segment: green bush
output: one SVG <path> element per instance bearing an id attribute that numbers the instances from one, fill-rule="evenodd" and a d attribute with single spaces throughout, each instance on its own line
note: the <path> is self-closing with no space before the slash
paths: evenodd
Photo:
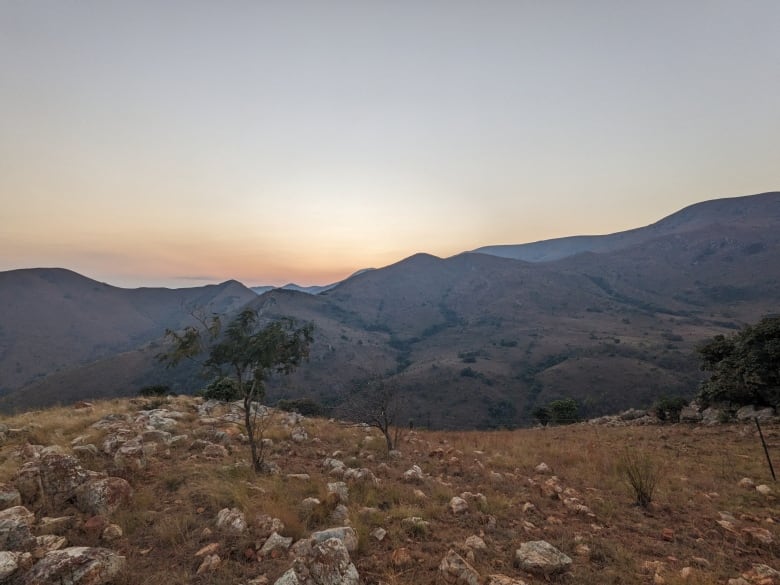
<path id="1" fill-rule="evenodd" d="M 689 404 L 689 401 L 679 396 L 674 396 L 672 397 L 664 397 L 658 400 L 653 407 L 656 415 L 660 421 L 679 422 L 682 409 Z"/>
<path id="2" fill-rule="evenodd" d="M 579 421 L 578 405 L 574 399 L 569 398 L 552 401 L 548 404 L 547 409 L 550 415 L 550 423 L 560 425 L 571 424 Z"/>
<path id="3" fill-rule="evenodd" d="M 202 392 L 203 398 L 224 401 L 228 402 L 238 400 L 242 398 L 242 393 L 237 381 L 231 378 L 219 378 L 210 383 Z"/>
<path id="4" fill-rule="evenodd" d="M 321 416 L 325 414 L 325 409 L 322 405 L 311 399 L 307 398 L 300 399 L 282 399 L 277 402 L 276 406 L 281 410 L 288 412 L 296 412 L 305 416 Z"/>
<path id="5" fill-rule="evenodd" d="M 698 347 L 697 351 L 701 360 L 701 369 L 712 372 L 712 376 L 701 385 L 698 398 L 704 404 L 758 405 L 775 406 L 780 405 L 780 316 L 765 317 L 756 324 L 748 326 L 731 336 L 718 335 L 708 342 Z"/>

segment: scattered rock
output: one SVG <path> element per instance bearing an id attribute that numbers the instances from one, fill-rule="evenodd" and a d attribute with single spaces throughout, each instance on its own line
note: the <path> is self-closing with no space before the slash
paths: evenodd
<path id="1" fill-rule="evenodd" d="M 469 507 L 468 502 L 464 499 L 455 495 L 449 502 L 448 506 L 452 513 L 457 515 L 462 514 L 468 511 Z"/>
<path id="2" fill-rule="evenodd" d="M 335 482 L 327 484 L 327 493 L 335 495 L 336 499 L 339 503 L 348 503 L 349 499 L 349 492 L 347 484 L 343 482 Z"/>
<path id="3" fill-rule="evenodd" d="M 424 479 L 424 475 L 420 467 L 414 464 L 412 467 L 403 473 L 403 480 L 410 483 L 421 483 Z"/>
<path id="4" fill-rule="evenodd" d="M 241 535 L 247 530 L 247 524 L 244 513 L 236 508 L 229 509 L 225 508 L 218 512 L 216 523 L 217 528 L 232 535 Z"/>
<path id="5" fill-rule="evenodd" d="M 762 484 L 755 487 L 756 491 L 760 494 L 764 496 L 768 496 L 772 494 L 772 488 L 766 484 Z"/>
<path id="6" fill-rule="evenodd" d="M 525 581 L 519 579 L 515 579 L 504 575 L 489 575 L 485 584 L 486 585 L 528 585 Z"/>
<path id="7" fill-rule="evenodd" d="M 770 407 L 758 409 L 755 406 L 749 405 L 740 408 L 735 414 L 736 421 L 747 422 L 757 419 L 763 422 L 774 418 L 774 409 Z"/>
<path id="8" fill-rule="evenodd" d="M 473 550 L 486 550 L 487 546 L 483 539 L 477 535 L 473 535 L 468 537 L 465 541 L 465 546 Z"/>
<path id="9" fill-rule="evenodd" d="M 274 585 L 359 585 L 359 575 L 354 565 L 350 560 L 348 551 L 340 540 L 333 538 L 320 543 L 309 542 L 309 546 L 294 560 L 292 568 L 276 581 Z"/>
<path id="10" fill-rule="evenodd" d="M 450 549 L 439 565 L 439 570 L 443 580 L 447 583 L 455 585 L 479 585 L 479 574 L 464 558 L 457 554 L 454 550 Z"/>
<path id="11" fill-rule="evenodd" d="M 387 531 L 380 527 L 375 528 L 370 534 L 374 539 L 380 542 L 384 540 L 385 536 L 387 535 Z"/>
<path id="12" fill-rule="evenodd" d="M 745 477 L 738 481 L 738 486 L 744 488 L 748 489 L 752 489 L 756 486 L 754 482 L 751 478 Z"/>
<path id="13" fill-rule="evenodd" d="M 22 553 L 7 551 L 0 551 L 0 582 L 6 583 L 6 581 L 19 567 L 18 559 Z"/>
<path id="14" fill-rule="evenodd" d="M 36 558 L 42 558 L 48 552 L 61 549 L 67 546 L 68 543 L 65 537 L 54 535 L 44 535 L 36 537 L 36 544 L 32 555 Z"/>
<path id="15" fill-rule="evenodd" d="M 293 442 L 297 443 L 301 443 L 309 439 L 308 434 L 305 428 L 299 426 L 294 428 L 291 433 L 291 438 Z"/>
<path id="16" fill-rule="evenodd" d="M 536 473 L 541 474 L 549 474 L 551 473 L 551 469 L 546 463 L 542 462 L 537 465 L 534 469 Z"/>
<path id="17" fill-rule="evenodd" d="M 95 515 L 99 514 L 108 515 L 114 512 L 121 506 L 129 503 L 132 498 L 133 492 L 130 484 L 125 480 L 116 476 L 89 481 L 81 485 L 75 492 L 77 507 L 84 513 Z"/>
<path id="18" fill-rule="evenodd" d="M 0 510 L 20 505 L 22 504 L 20 492 L 15 487 L 0 482 Z"/>
<path id="19" fill-rule="evenodd" d="M 119 525 L 115 524 L 108 524 L 104 529 L 101 536 L 101 539 L 106 542 L 113 542 L 123 537 L 123 530 Z"/>
<path id="20" fill-rule="evenodd" d="M 566 571 L 571 565 L 572 559 L 545 541 L 529 541 L 521 544 L 520 548 L 516 550 L 515 557 L 515 563 L 519 568 L 535 574 L 544 575 L 550 575 Z"/>
<path id="21" fill-rule="evenodd" d="M 766 529 L 758 527 L 748 527 L 742 529 L 742 532 L 746 537 L 749 542 L 765 545 L 771 545 L 773 541 L 772 534 Z"/>
<path id="22" fill-rule="evenodd" d="M 34 514 L 26 508 L 22 506 L 15 506 L 10 508 L 0 511 L 0 550 L 23 551 L 32 548 L 36 543 L 35 537 L 33 536 L 32 529 L 35 519 Z"/>
<path id="23" fill-rule="evenodd" d="M 293 540 L 291 537 L 284 537 L 275 532 L 273 532 L 267 539 L 259 551 L 260 556 L 265 557 L 269 556 L 274 558 L 283 554 L 290 548 Z"/>
<path id="24" fill-rule="evenodd" d="M 219 551 L 220 547 L 220 543 L 216 542 L 212 542 L 204 546 L 195 553 L 194 557 L 202 557 L 215 554 Z"/>
<path id="25" fill-rule="evenodd" d="M 106 585 L 112 582 L 125 565 L 125 558 L 107 549 L 87 547 L 70 547 L 47 553 L 32 569 L 23 575 L 20 581 L 20 585 L 40 585 L 46 583 L 59 583 L 71 585 Z"/>
<path id="26" fill-rule="evenodd" d="M 206 555 L 196 572 L 197 576 L 208 572 L 214 572 L 221 563 L 221 558 L 216 553 L 211 555 Z"/>
<path id="27" fill-rule="evenodd" d="M 210 459 L 219 459 L 227 457 L 229 454 L 227 449 L 222 445 L 212 443 L 207 444 L 202 451 L 203 456 Z"/>
<path id="28" fill-rule="evenodd" d="M 342 542 L 346 548 L 348 552 L 353 552 L 357 550 L 358 542 L 357 535 L 354 529 L 347 526 L 331 528 L 329 529 L 312 533 L 311 540 L 317 543 L 322 543 L 330 539 L 336 539 Z"/>

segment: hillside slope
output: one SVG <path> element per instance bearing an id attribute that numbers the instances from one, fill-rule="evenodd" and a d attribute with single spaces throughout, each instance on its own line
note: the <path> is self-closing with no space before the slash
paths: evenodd
<path id="1" fill-rule="evenodd" d="M 444 259 L 421 253 L 387 267 L 358 274 L 318 296 L 280 289 L 268 292 L 250 301 L 268 318 L 288 315 L 316 326 L 311 359 L 292 376 L 269 381 L 269 399 L 309 397 L 330 408 L 353 399 L 355 389 L 377 377 L 397 388 L 404 420 L 430 427 L 447 428 L 513 426 L 532 423 L 532 410 L 553 400 L 570 396 L 580 402 L 582 415 L 593 416 L 625 408 L 648 406 L 661 395 L 693 396 L 702 377 L 694 352 L 697 343 L 717 333 L 730 332 L 779 308 L 780 290 L 780 219 L 777 214 L 777 193 L 699 204 L 657 223 L 666 226 L 660 235 L 608 253 L 587 252 L 550 262 L 530 262 L 471 253 Z M 166 371 L 152 359 L 159 348 L 160 339 L 92 363 L 89 370 L 74 369 L 53 374 L 8 394 L 0 406 L 7 408 L 94 396 L 130 394 L 143 384 L 168 381 L 178 391 L 191 392 L 203 385 L 195 370 Z"/>
<path id="2" fill-rule="evenodd" d="M 555 261 L 586 252 L 607 253 L 629 248 L 660 237 L 683 234 L 724 224 L 738 223 L 745 227 L 749 226 L 761 229 L 777 226 L 780 221 L 780 192 L 769 192 L 753 196 L 725 198 L 707 201 L 689 206 L 648 226 L 606 235 L 587 235 L 558 238 L 524 244 L 487 246 L 479 248 L 473 252 L 533 262 Z"/>
<path id="3" fill-rule="evenodd" d="M 167 328 L 178 328 L 192 321 L 188 307 L 207 307 L 211 311 L 222 313 L 230 312 L 256 298 L 254 293 L 236 281 L 203 287 L 180 289 L 147 288 L 123 289 L 100 283 L 65 269 L 41 268 L 0 272 L 0 394 L 7 393 L 53 372 L 130 350 L 161 336 Z"/>

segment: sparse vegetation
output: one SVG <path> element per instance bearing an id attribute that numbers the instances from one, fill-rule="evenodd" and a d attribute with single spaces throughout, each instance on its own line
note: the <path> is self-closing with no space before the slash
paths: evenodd
<path id="1" fill-rule="evenodd" d="M 204 369 L 213 376 L 224 381 L 227 376 L 235 385 L 237 395 L 243 401 L 244 413 L 244 424 L 252 455 L 252 466 L 257 473 L 264 469 L 264 435 L 268 413 L 258 404 L 265 396 L 265 381 L 271 373 L 289 374 L 307 357 L 312 339 L 312 325 L 306 325 L 295 329 L 292 319 L 281 319 L 261 326 L 259 313 L 252 309 L 243 309 L 227 326 L 223 333 L 220 318 L 216 315 L 199 319 L 201 327 L 188 327 L 180 332 L 168 330 L 167 337 L 173 344 L 169 352 L 160 354 L 159 359 L 173 367 L 184 359 L 193 359 L 208 350 L 208 358 L 204 363 Z M 230 384 L 220 382 L 220 389 L 229 388 Z"/>
<path id="2" fill-rule="evenodd" d="M 303 421 L 311 440 L 293 444 L 284 412 L 273 414 L 266 435 L 274 441 L 266 457 L 282 469 L 279 475 L 256 475 L 238 437 L 229 442 L 231 454 L 217 460 L 204 457 L 187 445 L 149 457 L 147 469 L 125 474 L 134 489 L 133 507 L 118 510 L 110 519 L 124 529 L 124 538 L 111 546 L 128 558 L 128 568 L 116 585 L 245 583 L 262 572 L 272 584 L 289 566 L 289 557 L 251 559 L 244 552 L 262 542 L 253 523 L 264 513 L 284 522 L 280 534 L 300 540 L 316 530 L 332 527 L 337 500 L 327 493 L 326 484 L 337 480 L 322 465 L 323 453 L 334 454 L 351 467 L 367 467 L 379 477 L 379 482 L 348 480 L 350 520 L 358 535 L 358 549 L 350 555 L 364 582 L 411 583 L 430 585 L 440 582 L 437 566 L 448 549 L 482 530 L 489 549 L 476 553 L 473 565 L 481 575 L 493 574 L 497 567 L 510 566 L 518 540 L 546 540 L 576 559 L 567 580 L 587 585 L 606 584 L 644 585 L 654 577 L 642 567 L 663 558 L 666 583 L 683 583 L 678 571 L 695 557 L 707 560 L 687 582 L 711 585 L 724 583 L 759 563 L 775 565 L 777 547 L 750 541 L 741 528 L 765 528 L 777 542 L 777 524 L 763 521 L 777 516 L 776 501 L 737 485 L 744 475 L 763 482 L 768 474 L 763 461 L 755 456 L 756 439 L 736 426 L 595 427 L 590 425 L 552 426 L 546 429 L 484 432 L 408 431 L 399 443 L 401 454 L 388 460 L 375 457 L 384 437 L 378 429 L 333 424 L 317 418 Z M 91 409 L 60 408 L 21 415 L 3 420 L 9 427 L 21 429 L 0 446 L 0 482 L 11 482 L 21 463 L 18 452 L 30 441 L 55 444 L 68 451 L 74 438 L 100 445 L 109 432 L 90 426 L 108 414 L 134 419 L 144 400 L 96 402 Z M 183 396 L 170 398 L 166 407 L 182 413 L 177 431 L 191 435 L 231 429 L 232 421 L 212 426 L 232 407 L 224 403 L 201 424 L 196 409 L 204 399 Z M 250 525 L 245 536 L 226 536 L 215 529 L 215 516 L 223 507 L 241 509 Z M 196 550 L 217 541 L 222 564 L 212 573 L 197 575 Z M 451 498 L 467 491 L 483 493 L 486 502 L 474 501 L 465 515 L 454 515 L 447 506 Z M 99 539 L 75 527 L 64 533 L 72 546 L 99 544 Z M 95 459 L 81 460 L 91 469 L 115 472 L 112 459 L 101 451 Z M 400 570 L 393 562 L 392 552 L 402 547 L 411 550 L 413 563 Z M 419 483 L 405 483 L 402 473 L 415 463 L 422 468 L 425 478 Z M 642 493 L 650 493 L 644 508 L 629 480 L 628 469 L 637 469 Z M 565 493 L 551 498 L 543 489 L 554 473 Z M 737 517 L 737 533 L 718 526 L 722 511 Z M 780 439 L 780 426 L 768 423 L 764 430 L 770 444 Z M 573 497 L 591 510 L 592 515 L 567 508 L 566 500 Z M 300 504 L 307 497 L 317 498 L 321 505 L 304 509 Z M 370 533 L 379 526 L 388 532 L 380 543 Z M 543 460 L 552 470 L 546 474 L 533 470 Z M 647 477 L 655 477 L 654 489 L 648 489 Z M 308 481 L 287 474 L 308 474 Z M 587 544 L 588 555 L 576 553 Z M 513 573 L 530 583 L 534 579 Z M 492 515 L 496 526 L 487 528 Z"/>
<path id="3" fill-rule="evenodd" d="M 156 384 L 142 387 L 139 391 L 139 395 L 143 397 L 161 397 L 170 394 L 171 390 L 170 386 L 163 384 Z"/>
<path id="4" fill-rule="evenodd" d="M 637 504 L 646 509 L 653 500 L 654 495 L 661 473 L 659 465 L 649 454 L 640 450 L 626 449 L 622 454 L 618 463 L 618 470 L 627 484 L 632 490 Z"/>

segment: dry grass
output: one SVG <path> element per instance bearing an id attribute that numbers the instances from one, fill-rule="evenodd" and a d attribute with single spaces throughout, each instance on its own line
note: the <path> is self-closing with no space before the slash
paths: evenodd
<path id="1" fill-rule="evenodd" d="M 480 574 L 504 573 L 533 583 L 542 582 L 511 567 L 514 549 L 524 540 L 547 540 L 575 559 L 571 576 L 557 581 L 590 584 L 645 584 L 653 581 L 653 572 L 642 568 L 647 560 L 665 563 L 661 573 L 668 585 L 684 583 L 678 571 L 700 557 L 710 564 L 695 570 L 685 583 L 697 585 L 724 583 L 757 562 L 773 565 L 780 556 L 780 511 L 777 501 L 736 485 L 740 477 L 751 477 L 759 483 L 771 483 L 756 432 L 748 426 L 689 427 L 683 426 L 605 428 L 585 425 L 509 432 L 412 432 L 403 439 L 401 459 L 386 459 L 380 434 L 314 419 L 303 421 L 310 437 L 318 439 L 296 444 L 289 441 L 290 429 L 275 418 L 266 435 L 274 440 L 268 459 L 281 467 L 281 476 L 256 476 L 247 465 L 248 448 L 235 440 L 232 455 L 220 461 L 205 460 L 182 446 L 158 455 L 145 470 L 125 475 L 136 490 L 132 508 L 117 511 L 111 519 L 122 527 L 126 536 L 113 546 L 126 556 L 132 569 L 116 583 L 234 585 L 264 572 L 272 582 L 289 566 L 289 559 L 267 559 L 261 564 L 244 558 L 244 549 L 257 543 L 252 531 L 244 538 L 230 538 L 215 531 L 216 512 L 225 507 L 242 509 L 252 527 L 255 516 L 266 514 L 284 521 L 284 534 L 298 539 L 326 526 L 336 503 L 327 497 L 326 483 L 336 480 L 323 472 L 322 459 L 335 453 L 350 465 L 371 468 L 381 481 L 349 483 L 350 520 L 358 535 L 358 550 L 352 556 L 365 583 L 438 583 L 438 563 L 451 546 L 463 552 L 465 537 L 481 533 L 489 546 L 473 562 Z M 142 404 L 125 401 L 97 402 L 92 410 L 56 409 L 19 415 L 2 421 L 12 428 L 23 429 L 0 447 L 0 481 L 9 481 L 22 461 L 16 454 L 25 443 L 57 444 L 67 449 L 76 437 L 99 444 L 105 433 L 88 427 L 108 413 L 135 413 Z M 652 502 L 644 509 L 636 505 L 616 462 L 626 450 L 663 464 Z M 569 510 L 560 499 L 543 494 L 539 485 L 551 476 L 536 474 L 534 467 L 544 461 L 559 479 L 560 485 L 592 511 L 593 516 Z M 764 528 L 773 535 L 773 545 L 755 544 L 718 526 L 719 512 L 730 512 L 740 528 Z M 214 574 L 196 576 L 195 551 L 212 541 L 221 541 L 223 564 Z M 457 517 L 446 507 L 451 498 L 465 491 L 486 495 L 486 506 L 472 505 L 469 513 Z M 178 397 L 166 405 L 186 413 L 180 431 L 195 436 L 196 419 L 191 399 Z M 405 483 L 400 477 L 413 464 L 420 465 L 427 477 L 421 484 Z M 771 426 L 764 431 L 777 464 L 780 453 L 780 428 Z M 401 528 L 402 519 L 417 515 L 431 524 L 428 531 Z M 411 550 L 412 565 L 394 566 L 391 553 L 400 547 Z M 322 505 L 306 515 L 299 505 L 305 497 L 318 497 Z M 67 534 L 72 545 L 94 544 L 76 529 Z M 101 453 L 89 467 L 111 469 L 112 462 Z M 389 531 L 382 543 L 370 536 L 377 526 Z M 285 476 L 289 473 L 308 473 L 310 481 Z M 577 554 L 584 544 L 590 554 Z"/>

